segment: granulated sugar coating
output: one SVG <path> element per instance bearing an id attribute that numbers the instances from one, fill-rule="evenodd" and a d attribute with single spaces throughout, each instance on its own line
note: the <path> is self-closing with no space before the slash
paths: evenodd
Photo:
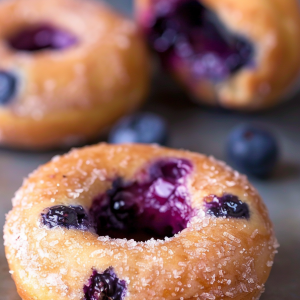
<path id="1" fill-rule="evenodd" d="M 268 277 L 278 245 L 275 238 L 267 210 L 256 191 L 249 183 L 246 178 L 215 159 L 191 152 L 173 150 L 156 146 L 128 145 L 101 145 L 75 150 L 61 157 L 57 157 L 30 175 L 16 195 L 13 201 L 13 210 L 8 214 L 5 229 L 5 243 L 7 259 L 19 293 L 23 300 L 84 299 L 84 287 L 90 286 L 91 279 L 97 272 L 99 279 L 108 270 L 113 269 L 114 282 L 123 282 L 126 287 L 122 300 L 211 300 L 231 299 L 240 300 L 257 300 L 264 289 L 264 284 Z M 180 161 L 185 160 L 190 166 L 181 184 L 186 188 L 185 199 L 182 203 L 189 204 L 192 212 L 184 229 L 171 236 L 158 239 L 149 237 L 143 241 L 98 235 L 93 228 L 86 230 L 65 227 L 60 224 L 70 224 L 68 219 L 54 227 L 44 225 L 41 221 L 41 213 L 52 207 L 81 207 L 88 213 L 94 199 L 112 189 L 112 185 L 116 178 L 121 178 L 124 183 L 143 183 L 148 182 L 150 167 L 161 161 Z M 240 203 L 245 203 L 249 210 L 249 218 L 219 217 L 207 213 L 207 202 L 210 195 L 221 197 L 225 195 L 235 195 Z M 93 296 L 98 297 L 97 290 L 92 292 Z M 102 288 L 101 279 L 99 290 L 108 288 Z M 144 190 L 143 196 L 150 191 Z M 122 194 L 128 191 L 123 189 Z"/>

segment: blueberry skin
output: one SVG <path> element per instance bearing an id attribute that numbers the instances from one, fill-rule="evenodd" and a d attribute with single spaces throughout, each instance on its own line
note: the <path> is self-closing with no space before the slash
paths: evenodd
<path id="1" fill-rule="evenodd" d="M 87 213 L 82 206 L 78 205 L 79 206 L 72 206 L 58 205 L 46 209 L 41 215 L 41 223 L 51 229 L 58 226 L 63 227 L 69 229 L 76 229 L 85 231 L 90 229 L 91 225 L 88 214 Z"/>
<path id="2" fill-rule="evenodd" d="M 88 284 L 83 287 L 84 296 L 83 300 L 123 300 L 125 296 L 127 288 L 127 285 L 125 281 L 118 278 L 112 267 L 110 267 L 102 273 L 98 273 L 95 269 L 89 279 Z"/>
<path id="3" fill-rule="evenodd" d="M 230 133 L 227 144 L 227 152 L 228 158 L 235 168 L 248 175 L 260 178 L 265 178 L 271 175 L 271 174 L 274 169 L 279 158 L 279 148 L 275 137 L 268 131 L 262 128 L 249 124 L 245 124 L 237 127 Z"/>
<path id="4" fill-rule="evenodd" d="M 206 213 L 209 215 L 217 217 L 233 218 L 242 219 L 249 219 L 250 217 L 250 213 L 248 205 L 240 200 L 239 200 L 237 196 L 230 194 L 225 194 L 220 197 L 213 195 L 206 198 L 210 200 L 211 201 L 205 201 Z"/>
<path id="5" fill-rule="evenodd" d="M 129 115 L 120 120 L 112 129 L 109 135 L 108 142 L 113 144 L 128 143 L 140 143 L 149 144 L 154 143 L 162 145 L 166 145 L 168 138 L 168 131 L 166 123 L 163 118 L 155 114 L 151 113 L 139 113 L 137 114 Z"/>
<path id="6" fill-rule="evenodd" d="M 15 94 L 17 85 L 17 81 L 16 77 L 12 74 L 6 71 L 0 71 L 0 105 L 4 105 L 8 104 Z"/>

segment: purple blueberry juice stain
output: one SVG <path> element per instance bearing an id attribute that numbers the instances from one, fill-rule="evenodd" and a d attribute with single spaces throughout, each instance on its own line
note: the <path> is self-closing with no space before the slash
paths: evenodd
<path id="1" fill-rule="evenodd" d="M 253 65 L 254 48 L 252 44 L 244 38 L 227 30 L 224 25 L 215 13 L 206 7 L 197 0 L 176 0 L 172 1 L 160 0 L 154 1 L 154 17 L 151 24 L 146 28 L 149 44 L 159 55 L 164 66 L 171 69 L 179 61 L 183 62 L 188 65 L 193 74 L 198 77 L 204 77 L 216 81 L 225 79 L 238 71 L 244 67 Z"/>
<path id="2" fill-rule="evenodd" d="M 70 206 L 58 205 L 46 209 L 41 215 L 41 223 L 51 229 L 58 226 L 70 229 L 89 230 L 91 227 L 91 223 L 90 223 L 88 214 L 82 206 Z"/>
<path id="3" fill-rule="evenodd" d="M 115 180 L 111 189 L 106 193 L 95 198 L 89 212 L 94 222 L 97 234 L 103 236 L 107 235 L 113 238 L 121 238 L 134 239 L 137 241 L 144 241 L 152 238 L 161 239 L 175 235 L 184 229 L 192 216 L 192 209 L 190 205 L 190 198 L 186 184 L 186 177 L 192 172 L 192 165 L 188 160 L 173 158 L 168 158 L 156 162 L 149 167 L 146 180 L 140 181 L 135 181 L 127 182 L 121 179 Z"/>
<path id="4" fill-rule="evenodd" d="M 211 195 L 205 198 L 205 204 L 206 214 L 217 217 L 233 218 L 244 219 L 250 219 L 250 213 L 248 205 L 240 200 L 239 200 L 237 196 L 230 194 L 225 194 L 220 197 L 214 196 L 216 195 Z"/>
<path id="5" fill-rule="evenodd" d="M 72 34 L 62 29 L 59 29 L 49 24 L 38 24 L 23 28 L 7 39 L 9 46 L 14 49 L 19 51 L 23 51 L 34 52 L 44 50 L 62 50 L 70 47 L 77 43 L 77 38 Z"/>
<path id="6" fill-rule="evenodd" d="M 110 267 L 102 273 L 98 273 L 95 269 L 93 272 L 87 284 L 83 288 L 84 296 L 83 300 L 120 300 L 124 299 L 126 292 L 126 282 L 123 280 L 119 280 L 112 267 Z"/>

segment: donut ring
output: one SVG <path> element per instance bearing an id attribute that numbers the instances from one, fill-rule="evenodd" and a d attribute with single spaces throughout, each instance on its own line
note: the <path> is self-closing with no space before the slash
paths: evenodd
<path id="1" fill-rule="evenodd" d="M 97 138 L 109 126 L 121 116 L 135 109 L 143 100 L 147 92 L 149 75 L 148 57 L 144 43 L 136 26 L 133 22 L 115 12 L 104 4 L 87 0 L 53 0 L 49 1 L 31 0 L 7 0 L 0 3 L 0 75 L 0 144 L 12 147 L 37 150 L 79 144 Z"/>
<path id="2" fill-rule="evenodd" d="M 270 107 L 285 99 L 298 82 L 300 67 L 300 46 L 298 39 L 300 28 L 300 12 L 298 0 L 256 0 L 252 1 L 226 0 L 135 0 L 136 4 L 137 18 L 146 35 L 150 45 L 159 55 L 165 68 L 171 72 L 190 92 L 197 101 L 212 105 L 219 105 L 226 108 L 242 110 L 257 110 Z"/>
<path id="3" fill-rule="evenodd" d="M 8 215 L 4 231 L 6 255 L 19 293 L 23 300 L 112 299 L 118 300 L 157 299 L 221 299 L 250 300 L 259 298 L 270 271 L 277 245 L 266 208 L 256 191 L 245 178 L 222 163 L 199 154 L 154 146 L 132 145 L 101 145 L 75 150 L 61 157 L 56 157 L 49 163 L 41 167 L 28 178 L 13 200 L 13 209 Z M 94 290 L 104 277 L 111 283 L 110 287 L 102 286 L 103 298 Z M 166 234 L 168 232 L 174 235 L 161 239 L 147 238 Z M 121 238 L 122 234 L 131 237 L 135 234 L 136 240 Z M 109 238 L 108 232 L 120 238 Z M 92 223 L 97 225 L 91 229 Z"/>

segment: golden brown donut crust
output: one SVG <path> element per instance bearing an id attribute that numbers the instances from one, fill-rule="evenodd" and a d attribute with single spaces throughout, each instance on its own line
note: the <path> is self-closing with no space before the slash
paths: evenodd
<path id="1" fill-rule="evenodd" d="M 0 69 L 10 71 L 16 74 L 20 82 L 18 93 L 15 98 L 6 106 L 0 107 L 0 144 L 18 148 L 42 149 L 74 144 L 95 138 L 122 115 L 135 109 L 143 101 L 148 89 L 149 74 L 148 55 L 138 29 L 134 23 L 101 3 L 87 0 L 53 0 L 49 1 L 33 0 L 6 0 L 0 2 Z M 78 43 L 69 48 L 58 51 L 42 51 L 34 53 L 15 51 L 8 46 L 6 39 L 15 32 L 27 26 L 49 23 L 55 27 L 64 29 L 77 37 Z"/>
<path id="2" fill-rule="evenodd" d="M 96 146 L 75 150 L 64 156 L 55 158 L 29 176 L 13 200 L 13 209 L 8 215 L 4 231 L 6 254 L 18 291 L 23 300 L 82 299 L 84 286 L 91 274 L 92 267 L 101 272 L 113 265 L 118 277 L 127 281 L 129 290 L 124 300 L 138 300 L 219 299 L 249 300 L 258 299 L 269 274 L 277 244 L 267 210 L 258 194 L 245 178 L 222 163 L 202 155 L 185 151 L 173 150 L 156 146 L 124 145 L 117 146 L 102 144 Z M 93 233 L 59 228 L 49 229 L 40 226 L 39 220 L 43 209 L 56 205 L 82 205 L 89 208 L 94 197 L 107 191 L 111 186 L 113 179 L 120 176 L 131 181 L 137 172 L 147 168 L 150 162 L 167 157 L 176 157 L 191 160 L 194 169 L 188 180 L 188 187 L 191 197 L 192 207 L 199 212 L 190 222 L 187 228 L 177 235 L 164 241 L 151 240 L 147 242 L 99 237 Z M 203 209 L 203 198 L 209 194 L 221 195 L 230 192 L 249 205 L 251 216 L 249 220 L 216 218 L 205 215 Z"/>
<path id="3" fill-rule="evenodd" d="M 214 83 L 208 80 L 197 80 L 190 71 L 183 66 L 174 70 L 174 76 L 178 78 L 181 83 L 188 88 L 198 101 L 213 105 L 218 104 L 226 108 L 244 110 L 257 110 L 270 107 L 285 99 L 298 80 L 300 69 L 300 45 L 299 41 L 300 29 L 300 12 L 298 0 L 198 0 L 204 5 L 215 12 L 223 23 L 229 30 L 246 38 L 255 46 L 254 68 L 244 68 L 226 80 L 219 83 Z M 141 23 L 147 14 L 147 10 L 151 9 L 151 4 L 157 0 L 136 0 L 137 13 Z"/>

